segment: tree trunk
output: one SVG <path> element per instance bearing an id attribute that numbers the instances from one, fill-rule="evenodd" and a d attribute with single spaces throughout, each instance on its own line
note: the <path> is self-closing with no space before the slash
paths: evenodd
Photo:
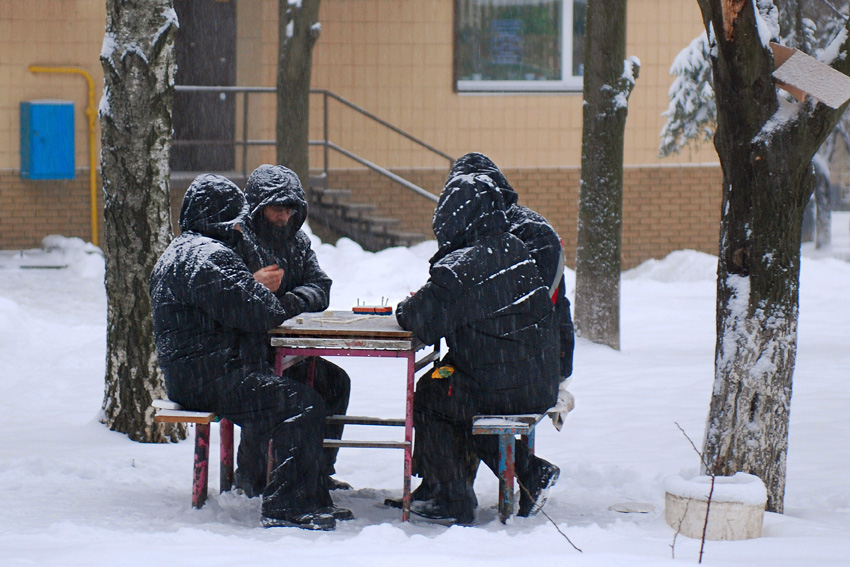
<path id="1" fill-rule="evenodd" d="M 175 441 L 186 436 L 183 426 L 154 424 L 151 401 L 164 395 L 162 375 L 157 362 L 153 337 L 150 300 L 148 288 L 151 269 L 172 238 L 169 190 L 169 161 L 172 123 L 171 118 L 175 64 L 173 48 L 177 22 L 171 0 L 107 0 L 106 36 L 101 58 L 105 81 L 104 98 L 100 108 L 102 132 L 102 170 L 104 189 L 106 288 L 108 305 L 106 374 L 102 421 L 112 430 L 128 434 L 131 439 L 144 442 Z"/>
<path id="2" fill-rule="evenodd" d="M 628 108 L 627 104 L 639 67 L 635 59 L 624 62 L 625 54 L 626 0 L 589 0 L 587 12 L 585 46 L 582 160 L 577 235 L 574 321 L 577 335 L 620 350 L 620 295 L 622 196 L 624 131 Z"/>
<path id="3" fill-rule="evenodd" d="M 768 510 L 782 513 L 783 505 L 792 379 L 796 354 L 801 227 L 804 210 L 813 190 L 812 157 L 843 112 L 812 101 L 797 104 L 794 110 L 775 115 L 779 105 L 772 73 L 774 67 L 772 54 L 759 35 L 753 1 L 740 0 L 699 0 L 706 28 L 711 35 L 718 126 L 714 141 L 724 174 L 717 290 L 715 381 L 702 452 L 709 472 L 725 476 L 741 471 L 760 476 L 768 490 Z M 839 58 L 832 65 L 846 74 L 848 65 Z"/>
<path id="4" fill-rule="evenodd" d="M 828 248 L 831 244 L 831 220 L 830 185 L 830 179 L 824 175 L 818 175 L 815 190 L 815 208 L 816 212 L 815 219 L 815 245 L 817 249 Z"/>
<path id="5" fill-rule="evenodd" d="M 312 64 L 312 52 L 320 31 L 318 20 L 320 0 L 302 0 L 299 8 L 286 0 L 279 0 L 279 53 L 277 83 L 277 120 L 276 124 L 277 144 L 277 159 L 279 164 L 284 165 L 296 173 L 306 188 L 308 184 L 309 170 L 309 104 Z"/>

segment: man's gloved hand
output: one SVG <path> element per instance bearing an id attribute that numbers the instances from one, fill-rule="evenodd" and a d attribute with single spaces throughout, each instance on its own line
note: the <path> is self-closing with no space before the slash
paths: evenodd
<path id="1" fill-rule="evenodd" d="M 555 428 L 560 431 L 567 415 L 575 406 L 575 397 L 566 389 L 573 378 L 569 377 L 561 382 L 559 389 L 556 405 L 551 408 L 547 412 L 552 421 Z"/>
<path id="2" fill-rule="evenodd" d="M 306 305 L 304 301 L 297 295 L 291 292 L 287 292 L 281 300 L 281 302 L 289 318 L 299 315 L 305 311 Z"/>

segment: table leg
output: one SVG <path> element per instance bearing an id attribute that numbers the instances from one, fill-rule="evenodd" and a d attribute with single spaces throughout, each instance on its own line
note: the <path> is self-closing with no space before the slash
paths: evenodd
<path id="1" fill-rule="evenodd" d="M 308 364 L 307 385 L 312 388 L 314 387 L 315 373 L 316 361 L 316 357 L 310 357 Z"/>
<path id="2" fill-rule="evenodd" d="M 405 426 L 405 438 L 406 446 L 404 450 L 404 473 L 403 496 L 402 521 L 405 522 L 409 520 L 411 499 L 411 485 L 413 438 L 413 410 L 414 390 L 415 368 L 415 353 L 410 353 L 407 357 L 408 363 L 406 397 Z"/>
<path id="3" fill-rule="evenodd" d="M 282 373 L 282 365 L 284 356 L 283 351 L 279 348 L 275 348 L 275 366 L 274 371 L 276 375 L 280 376 Z"/>

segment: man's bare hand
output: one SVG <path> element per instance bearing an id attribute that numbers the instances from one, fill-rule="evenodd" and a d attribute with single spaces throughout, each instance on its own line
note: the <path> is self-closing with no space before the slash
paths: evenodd
<path id="1" fill-rule="evenodd" d="M 262 268 L 254 273 L 253 276 L 255 280 L 269 289 L 273 292 L 277 291 L 281 284 L 284 272 L 276 263 Z"/>

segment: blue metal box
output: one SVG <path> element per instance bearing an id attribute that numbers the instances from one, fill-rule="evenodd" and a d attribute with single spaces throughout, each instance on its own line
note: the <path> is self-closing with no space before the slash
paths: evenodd
<path id="1" fill-rule="evenodd" d="M 20 103 L 21 159 L 21 177 L 29 179 L 74 179 L 75 173 L 74 105 L 72 101 L 56 100 L 34 100 Z"/>

